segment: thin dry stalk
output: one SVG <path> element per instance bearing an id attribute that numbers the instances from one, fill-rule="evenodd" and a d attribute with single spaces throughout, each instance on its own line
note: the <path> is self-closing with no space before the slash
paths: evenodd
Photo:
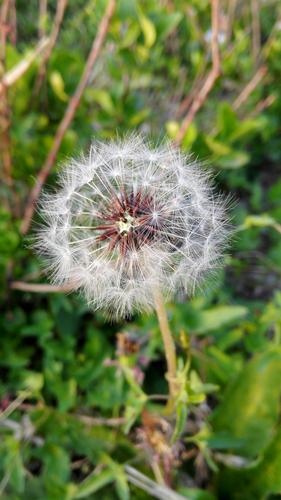
<path id="1" fill-rule="evenodd" d="M 34 92 L 36 96 L 39 92 L 44 79 L 46 74 L 46 67 L 56 43 L 59 33 L 62 21 L 63 21 L 65 11 L 67 4 L 67 0 L 57 0 L 57 7 L 54 22 L 53 28 L 50 35 L 50 42 L 42 60 L 38 73 L 38 76 L 35 85 Z"/>
<path id="2" fill-rule="evenodd" d="M 188 95 L 184 98 L 179 107 L 176 113 L 175 118 L 176 119 L 178 119 L 186 113 L 192 102 L 195 96 L 199 92 L 200 88 L 202 85 L 204 69 L 203 68 L 196 76 L 193 83 L 190 91 Z"/>
<path id="3" fill-rule="evenodd" d="M 13 45 L 16 45 L 17 39 L 17 17 L 16 4 L 16 0 L 11 0 L 10 19 L 10 40 Z"/>
<path id="4" fill-rule="evenodd" d="M 258 69 L 253 77 L 248 83 L 239 95 L 235 100 L 233 104 L 233 108 L 235 111 L 239 109 L 243 103 L 245 103 L 250 95 L 255 89 L 261 81 L 265 76 L 267 72 L 267 67 L 264 65 Z"/>
<path id="5" fill-rule="evenodd" d="M 8 92 L 5 88 L 1 95 L 0 104 L 0 148 L 2 161 L 3 177 L 6 184 L 11 187 L 13 183 L 12 180 L 12 163 L 10 137 L 10 109 L 8 99 Z M 0 79 L 2 82 L 6 67 L 6 42 L 9 29 L 8 20 L 9 14 L 9 10 L 11 6 L 10 0 L 4 0 L 1 7 L 0 16 L 0 42 L 1 40 L 0 49 Z"/>
<path id="6" fill-rule="evenodd" d="M 275 94 L 272 94 L 258 103 L 250 115 L 251 118 L 253 118 L 259 114 L 263 111 L 268 108 L 276 101 L 277 97 Z"/>
<path id="7" fill-rule="evenodd" d="M 38 34 L 39 40 L 45 37 L 46 35 L 45 24 L 47 16 L 47 6 L 48 0 L 39 0 L 39 17 L 38 30 Z"/>
<path id="8" fill-rule="evenodd" d="M 186 498 L 172 490 L 164 485 L 158 484 L 140 472 L 136 469 L 129 465 L 125 465 L 124 468 L 127 475 L 128 481 L 149 494 L 152 498 L 156 498 L 160 500 L 183 500 Z"/>
<path id="9" fill-rule="evenodd" d="M 64 292 L 66 293 L 70 292 L 74 290 L 74 288 L 70 286 L 57 286 L 48 284 L 44 284 L 28 283 L 21 281 L 13 281 L 10 286 L 11 289 L 17 290 L 34 293 L 60 293 Z"/>
<path id="10" fill-rule="evenodd" d="M 260 11 L 259 1 L 257 0 L 251 0 L 251 4 L 252 24 L 252 45 L 253 57 L 256 65 L 258 62 L 261 50 L 261 33 L 260 20 L 260 16 L 259 9 Z"/>
<path id="11" fill-rule="evenodd" d="M 229 0 L 228 6 L 227 19 L 226 41 L 227 45 L 228 44 L 230 40 L 232 35 L 233 25 L 237 4 L 237 0 Z"/>
<path id="12" fill-rule="evenodd" d="M 51 150 L 37 177 L 36 183 L 29 196 L 22 223 L 21 228 L 22 234 L 26 234 L 30 226 L 36 204 L 42 188 L 54 164 L 64 136 L 73 119 L 76 111 L 79 105 L 84 91 L 86 87 L 94 65 L 100 53 L 109 27 L 109 23 L 115 10 L 116 0 L 109 0 L 105 13 L 101 21 L 81 78 L 74 94 L 70 100 L 64 115 L 58 127 Z"/>
<path id="13" fill-rule="evenodd" d="M 45 51 L 49 44 L 49 39 L 44 37 L 38 44 L 36 48 L 23 59 L 12 69 L 5 73 L 0 84 L 0 96 L 9 87 L 13 85 L 17 80 L 23 76 L 30 67 L 35 60 Z"/>
<path id="14" fill-rule="evenodd" d="M 89 415 L 84 415 L 76 413 L 69 413 L 68 415 L 82 422 L 86 425 L 93 426 L 102 426 L 102 425 L 110 427 L 119 427 L 127 422 L 125 417 L 108 418 L 98 417 L 93 417 Z M 54 410 L 54 408 L 49 406 L 45 406 L 41 404 L 35 405 L 28 403 L 22 402 L 16 406 L 19 409 L 26 412 L 31 412 L 33 411 L 46 409 L 49 410 Z"/>
<path id="15" fill-rule="evenodd" d="M 184 120 L 178 132 L 174 142 L 175 146 L 179 146 L 181 143 L 185 135 L 188 128 L 192 122 L 195 116 L 204 103 L 214 84 L 220 74 L 220 59 L 218 42 L 219 20 L 219 0 L 212 0 L 211 4 L 212 6 L 212 37 L 211 42 L 212 64 L 212 68 L 207 77 L 202 87 L 199 91 L 194 97 L 194 99 Z"/>

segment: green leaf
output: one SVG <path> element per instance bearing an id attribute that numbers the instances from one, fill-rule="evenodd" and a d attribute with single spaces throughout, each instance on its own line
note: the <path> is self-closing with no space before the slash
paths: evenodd
<path id="1" fill-rule="evenodd" d="M 146 48 L 151 48 L 154 44 L 156 40 L 156 30 L 154 25 L 152 21 L 142 13 L 140 11 L 139 13 L 139 20 L 142 31 L 144 36 L 145 44 Z"/>
<path id="2" fill-rule="evenodd" d="M 240 228 L 238 229 L 247 229 L 253 227 L 258 227 L 262 228 L 267 227 L 273 227 L 277 224 L 276 220 L 271 217 L 270 215 L 266 214 L 262 214 L 260 215 L 250 215 L 245 218 L 244 222 Z"/>
<path id="3" fill-rule="evenodd" d="M 236 151 L 232 150 L 230 153 L 216 160 L 216 163 L 221 167 L 227 169 L 237 169 L 242 167 L 249 163 L 250 158 L 249 154 L 243 151 Z"/>
<path id="4" fill-rule="evenodd" d="M 14 438 L 9 435 L 5 440 L 5 453 L 1 448 L 1 453 L 3 458 L 5 473 L 9 478 L 9 482 L 12 487 L 18 493 L 23 493 L 25 485 L 25 480 L 26 474 L 24 466 L 20 452 L 20 442 Z"/>
<path id="5" fill-rule="evenodd" d="M 225 325 L 230 324 L 237 322 L 246 316 L 249 310 L 244 306 L 238 305 L 226 306 L 220 305 L 210 308 L 212 309 L 200 311 L 199 323 L 194 330 L 195 332 L 200 334 L 204 334 L 213 330 L 220 328 Z"/>
<path id="6" fill-rule="evenodd" d="M 179 123 L 171 120 L 171 121 L 166 122 L 165 126 L 168 136 L 172 139 L 174 139 L 176 136 L 178 132 L 179 128 Z"/>
<path id="7" fill-rule="evenodd" d="M 109 468 L 103 470 L 97 474 L 92 475 L 87 478 L 79 485 L 73 498 L 78 499 L 85 498 L 94 493 L 95 493 L 108 484 L 113 482 L 115 478 L 113 471 Z"/>
<path id="8" fill-rule="evenodd" d="M 230 385 L 227 390 L 223 400 L 211 418 L 211 422 L 215 432 L 223 431 L 235 437 L 243 440 L 243 445 L 241 446 L 240 453 L 250 457 L 255 456 L 267 446 L 273 434 L 274 427 L 277 421 L 279 413 L 279 402 L 281 391 L 280 385 L 281 369 L 281 350 L 278 348 L 273 348 L 264 353 L 254 357 Z"/>
<path id="9" fill-rule="evenodd" d="M 56 95 L 61 101 L 65 102 L 69 99 L 64 89 L 64 82 L 61 74 L 57 71 L 53 71 L 50 75 L 50 83 L 53 90 Z"/>
<path id="10" fill-rule="evenodd" d="M 44 383 L 44 378 L 42 373 L 35 372 L 31 371 L 25 371 L 24 373 L 23 384 L 24 388 L 32 392 L 36 392 L 40 391 L 43 387 Z"/>
<path id="11" fill-rule="evenodd" d="M 216 500 L 216 497 L 214 496 L 209 492 L 201 489 L 193 488 L 181 487 L 176 491 L 188 500 Z"/>
<path id="12" fill-rule="evenodd" d="M 239 471 L 228 469 L 224 470 L 219 479 L 219 485 L 220 493 L 231 500 L 242 500 L 242 498 L 247 498 L 247 500 L 265 499 L 272 495 L 281 495 L 281 431 L 280 427 L 265 451 L 263 459 L 254 467 L 248 470 Z M 240 495 L 243 491 L 243 497 Z"/>
<path id="13" fill-rule="evenodd" d="M 227 155 L 231 153 L 231 148 L 226 144 L 217 140 L 216 140 L 209 136 L 205 136 L 205 141 L 211 152 L 218 156 L 223 156 Z"/>
<path id="14" fill-rule="evenodd" d="M 235 113 L 232 108 L 228 102 L 223 102 L 219 104 L 217 119 L 217 128 L 219 132 L 220 137 L 227 138 L 235 131 L 240 124 Z"/>
<path id="15" fill-rule="evenodd" d="M 178 25 L 183 17 L 184 17 L 182 12 L 173 12 L 169 14 L 166 12 L 161 15 L 160 11 L 157 20 L 157 30 L 160 35 L 160 39 L 165 39 Z"/>
<path id="16" fill-rule="evenodd" d="M 43 455 L 44 467 L 44 472 L 45 484 L 58 483 L 62 484 L 69 479 L 70 471 L 70 465 L 69 458 L 68 454 L 63 448 L 56 445 L 47 443 L 42 450 Z"/>
<path id="17" fill-rule="evenodd" d="M 114 112 L 114 105 L 110 94 L 108 91 L 101 89 L 87 89 L 87 93 L 86 97 L 88 102 L 93 101 L 98 103 L 104 111 L 105 111 L 109 114 L 113 114 Z"/>

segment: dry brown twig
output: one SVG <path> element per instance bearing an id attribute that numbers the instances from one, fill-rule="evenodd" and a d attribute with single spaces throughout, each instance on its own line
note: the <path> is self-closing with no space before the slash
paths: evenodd
<path id="1" fill-rule="evenodd" d="M 237 5 L 237 0 L 229 0 L 228 6 L 227 19 L 226 41 L 226 44 L 228 44 L 231 38 L 233 26 L 234 19 Z"/>
<path id="2" fill-rule="evenodd" d="M 195 116 L 204 103 L 214 84 L 220 74 L 220 59 L 218 42 L 219 20 L 219 0 L 211 0 L 212 10 L 212 35 L 211 42 L 212 64 L 212 68 L 206 78 L 202 87 L 194 98 L 194 99 L 185 117 L 174 141 L 175 146 L 179 146 L 183 139 L 188 128 L 192 122 Z"/>
<path id="3" fill-rule="evenodd" d="M 11 187 L 13 185 L 12 178 L 12 161 L 10 143 L 10 109 L 8 99 L 8 93 L 6 89 L 3 90 L 0 102 L 0 146 L 3 169 L 3 177 L 7 185 Z M 6 42 L 9 29 L 9 25 L 8 23 L 11 4 L 10 0 L 3 0 L 0 13 L 0 79 L 1 81 L 5 73 L 6 65 Z"/>
<path id="4" fill-rule="evenodd" d="M 252 24 L 252 45 L 253 57 L 256 65 L 258 61 L 260 55 L 261 49 L 261 37 L 260 18 L 260 14 L 259 9 L 260 11 L 259 1 L 257 0 L 251 0 L 251 4 Z"/>
<path id="5" fill-rule="evenodd" d="M 45 37 L 46 36 L 45 23 L 47 16 L 47 0 L 39 0 L 39 17 L 38 30 L 38 34 L 39 40 Z"/>
<path id="6" fill-rule="evenodd" d="M 36 96 L 39 93 L 41 86 L 45 77 L 47 64 L 57 40 L 67 4 L 67 0 L 57 0 L 57 7 L 54 22 L 53 28 L 50 35 L 50 42 L 42 60 L 38 73 L 38 76 L 35 85 L 34 92 Z"/>
<path id="7" fill-rule="evenodd" d="M 204 77 L 205 64 L 204 63 L 204 68 L 198 72 L 193 82 L 189 93 L 181 102 L 175 115 L 175 119 L 179 119 L 180 117 L 184 115 L 190 106 L 195 96 L 199 91 Z"/>
<path id="8" fill-rule="evenodd" d="M 69 413 L 68 415 L 75 418 L 80 421 L 90 426 L 95 426 L 104 425 L 110 427 L 118 427 L 127 422 L 125 417 L 108 418 L 100 417 L 95 417 L 88 415 L 82 415 L 78 413 Z M 38 410 L 42 410 L 44 409 L 51 410 L 55 408 L 41 404 L 34 405 L 30 403 L 20 402 L 16 407 L 23 411 L 30 412 Z"/>
<path id="9" fill-rule="evenodd" d="M 233 108 L 235 111 L 239 109 L 242 104 L 247 101 L 247 100 L 250 95 L 255 89 L 267 73 L 267 67 L 263 64 L 256 72 L 253 77 L 244 88 L 239 95 L 235 100 L 233 104 Z"/>
<path id="10" fill-rule="evenodd" d="M 28 199 L 21 227 L 21 233 L 26 234 L 29 229 L 34 212 L 36 204 L 42 188 L 54 164 L 64 136 L 74 117 L 76 111 L 80 103 L 82 96 L 90 77 L 94 65 L 100 53 L 108 30 L 109 24 L 115 9 L 116 4 L 116 0 L 109 0 L 105 13 L 100 23 L 95 39 L 93 43 L 82 75 L 75 92 L 71 98 L 67 107 L 64 115 L 58 127 L 54 140 L 53 145 L 44 164 L 39 172 L 35 185 L 32 190 Z"/>
<path id="11" fill-rule="evenodd" d="M 35 49 L 31 52 L 23 59 L 12 69 L 5 73 L 0 84 L 0 96 L 4 91 L 4 90 L 13 85 L 17 80 L 23 76 L 38 56 L 40 56 L 47 48 L 49 44 L 49 38 L 45 38 L 40 41 Z"/>
<path id="12" fill-rule="evenodd" d="M 10 285 L 11 290 L 12 289 L 17 290 L 34 293 L 58 293 L 63 292 L 67 293 L 72 291 L 76 288 L 75 287 L 68 285 L 70 286 L 64 285 L 66 286 L 56 286 L 49 284 L 45 284 L 39 283 L 41 284 L 33 283 L 28 283 L 21 281 L 13 281 Z"/>
<path id="13" fill-rule="evenodd" d="M 275 94 L 270 94 L 269 96 L 259 102 L 258 103 L 250 115 L 251 118 L 253 118 L 263 111 L 268 108 L 276 101 L 277 97 Z"/>

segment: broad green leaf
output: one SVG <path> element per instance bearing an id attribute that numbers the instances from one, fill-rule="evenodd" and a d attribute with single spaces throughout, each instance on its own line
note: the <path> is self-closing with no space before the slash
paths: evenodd
<path id="1" fill-rule="evenodd" d="M 256 118 L 254 119 L 249 119 L 239 123 L 239 126 L 237 126 L 236 130 L 234 130 L 229 139 L 232 143 L 245 136 L 251 133 L 255 132 L 259 130 L 266 125 L 263 119 Z"/>
<path id="2" fill-rule="evenodd" d="M 218 108 L 217 123 L 217 127 L 220 137 L 227 138 L 236 130 L 239 125 L 240 125 L 235 112 L 228 102 L 220 103 Z"/>
<path id="3" fill-rule="evenodd" d="M 63 448 L 56 445 L 47 443 L 42 450 L 43 455 L 44 469 L 44 473 L 45 483 L 63 483 L 69 479 L 70 473 L 70 466 L 69 455 Z"/>
<path id="4" fill-rule="evenodd" d="M 167 12 L 163 13 L 163 15 L 159 12 L 157 19 L 157 30 L 159 34 L 159 38 L 164 39 L 177 27 L 183 17 L 184 17 L 182 12 L 174 12 L 167 14 Z"/>
<path id="5" fill-rule="evenodd" d="M 220 306 L 215 306 L 208 310 L 204 310 L 200 312 L 199 323 L 194 330 L 196 333 L 203 334 L 222 327 L 224 325 L 236 323 L 247 315 L 248 309 L 244 306 L 236 305 L 228 306 L 218 305 Z"/>
<path id="6" fill-rule="evenodd" d="M 5 473 L 9 479 L 9 483 L 12 487 L 18 493 L 23 493 L 24 490 L 26 474 L 20 450 L 20 442 L 13 437 L 10 436 L 6 437 L 4 442 L 5 446 L 5 452 L 2 457 Z M 4 438 L 1 438 L 2 443 Z M 2 448 L 0 453 L 3 453 Z"/>
<path id="7" fill-rule="evenodd" d="M 241 447 L 240 453 L 246 456 L 252 457 L 264 450 L 270 441 L 273 435 L 274 427 L 277 421 L 280 407 L 279 403 L 281 392 L 280 382 L 281 372 L 281 350 L 278 348 L 273 348 L 264 353 L 255 356 L 246 366 L 236 378 L 229 386 L 221 403 L 211 418 L 211 423 L 215 432 L 226 432 L 236 438 L 242 439 L 244 443 Z"/>
<path id="8" fill-rule="evenodd" d="M 227 469 L 219 476 L 219 489 L 221 494 L 226 496 L 231 500 L 243 500 L 245 497 L 248 500 L 265 499 L 272 495 L 281 495 L 281 429 L 279 428 L 268 447 L 266 449 L 262 460 L 260 460 L 256 467 L 240 471 Z"/>
<path id="9" fill-rule="evenodd" d="M 221 167 L 227 169 L 235 169 L 240 168 L 244 166 L 248 163 L 250 159 L 250 155 L 244 151 L 242 151 L 232 150 L 230 153 L 220 157 L 220 158 L 216 159 L 216 163 Z"/>
<path id="10" fill-rule="evenodd" d="M 216 140 L 209 136 L 205 136 L 205 141 L 211 152 L 220 157 L 223 156 L 227 155 L 231 153 L 231 148 L 226 144 L 217 140 Z"/>

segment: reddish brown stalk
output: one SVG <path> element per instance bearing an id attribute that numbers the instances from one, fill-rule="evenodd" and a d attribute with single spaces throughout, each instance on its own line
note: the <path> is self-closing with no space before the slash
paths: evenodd
<path id="1" fill-rule="evenodd" d="M 181 117 L 186 113 L 195 97 L 198 93 L 203 82 L 203 74 L 204 70 L 199 72 L 197 76 L 196 76 L 192 85 L 192 87 L 188 95 L 184 98 L 179 107 L 176 113 L 175 118 L 175 119 L 179 119 Z"/>
<path id="2" fill-rule="evenodd" d="M 48 284 L 44 284 L 28 283 L 20 281 L 15 281 L 11 283 L 10 288 L 16 290 L 17 290 L 34 293 L 53 293 L 68 292 L 73 291 L 74 287 L 69 285 L 59 286 L 52 285 Z"/>
<path id="3" fill-rule="evenodd" d="M 204 103 L 213 86 L 220 74 L 220 59 L 218 43 L 219 19 L 219 0 L 212 0 L 211 4 L 212 6 L 212 37 L 211 42 L 212 64 L 212 68 L 198 94 L 194 96 L 194 99 L 186 115 L 178 132 L 174 142 L 175 146 L 179 146 L 181 143 L 186 133 L 188 128 L 192 122 L 195 116 Z"/>
<path id="4" fill-rule="evenodd" d="M 39 16 L 38 35 L 39 39 L 40 39 L 44 38 L 46 34 L 45 29 L 45 23 L 47 15 L 47 0 L 39 0 Z"/>
<path id="5" fill-rule="evenodd" d="M 11 86 L 15 84 L 19 78 L 20 78 L 24 75 L 31 65 L 36 59 L 38 57 L 45 51 L 49 43 L 49 39 L 44 37 L 38 44 L 31 53 L 28 53 L 26 57 L 22 59 L 17 65 L 8 71 L 4 74 L 1 82 L 0 83 L 0 95 Z"/>
<path id="6" fill-rule="evenodd" d="M 5 87 L 1 95 L 0 106 L 0 146 L 3 170 L 3 177 L 7 185 L 12 186 L 12 162 L 10 142 L 10 109 L 8 101 L 8 92 Z M 10 0 L 4 0 L 1 7 L 0 16 L 0 39 L 1 43 L 0 50 L 0 80 L 2 80 L 5 73 L 6 63 L 6 45 L 7 35 L 9 31 L 8 19 L 9 15 L 9 10 L 11 6 Z"/>
<path id="7" fill-rule="evenodd" d="M 243 103 L 246 102 L 251 93 L 252 93 L 261 81 L 265 76 L 267 72 L 267 67 L 264 65 L 258 69 L 253 77 L 248 83 L 239 95 L 235 100 L 233 104 L 233 108 L 234 110 L 238 110 Z"/>
<path id="8" fill-rule="evenodd" d="M 64 115 L 57 130 L 52 147 L 45 162 L 42 167 L 38 175 L 35 186 L 33 188 L 28 199 L 21 227 L 22 234 L 26 234 L 29 229 L 34 212 L 36 204 L 42 188 L 54 164 L 64 136 L 74 117 L 76 111 L 79 105 L 84 91 L 86 87 L 94 65 L 100 53 L 108 30 L 109 24 L 115 9 L 116 4 L 116 0 L 109 0 L 106 11 L 99 26 L 97 34 L 91 49 L 81 78 L 74 94 L 70 100 Z"/>
<path id="9" fill-rule="evenodd" d="M 226 43 L 228 44 L 230 40 L 232 33 L 233 25 L 235 14 L 236 9 L 237 5 L 237 0 L 229 0 L 228 5 L 227 20 L 226 39 Z"/>
<path id="10" fill-rule="evenodd" d="M 256 116 L 269 107 L 276 101 L 277 97 L 276 95 L 272 94 L 258 103 L 255 108 L 250 115 L 251 119 L 252 118 Z"/>
<path id="11" fill-rule="evenodd" d="M 260 17 L 259 10 L 260 8 L 258 0 L 251 0 L 252 23 L 252 45 L 253 57 L 256 65 L 258 61 L 260 55 L 261 49 L 261 38 Z"/>
<path id="12" fill-rule="evenodd" d="M 37 79 L 35 85 L 34 92 L 36 96 L 39 92 L 46 74 L 46 68 L 54 47 L 55 47 L 64 15 L 67 4 L 67 0 L 57 0 L 57 7 L 54 22 L 53 28 L 50 35 L 50 41 L 47 50 L 46 50 L 39 69 Z M 46 8 L 43 5 L 42 8 Z"/>

